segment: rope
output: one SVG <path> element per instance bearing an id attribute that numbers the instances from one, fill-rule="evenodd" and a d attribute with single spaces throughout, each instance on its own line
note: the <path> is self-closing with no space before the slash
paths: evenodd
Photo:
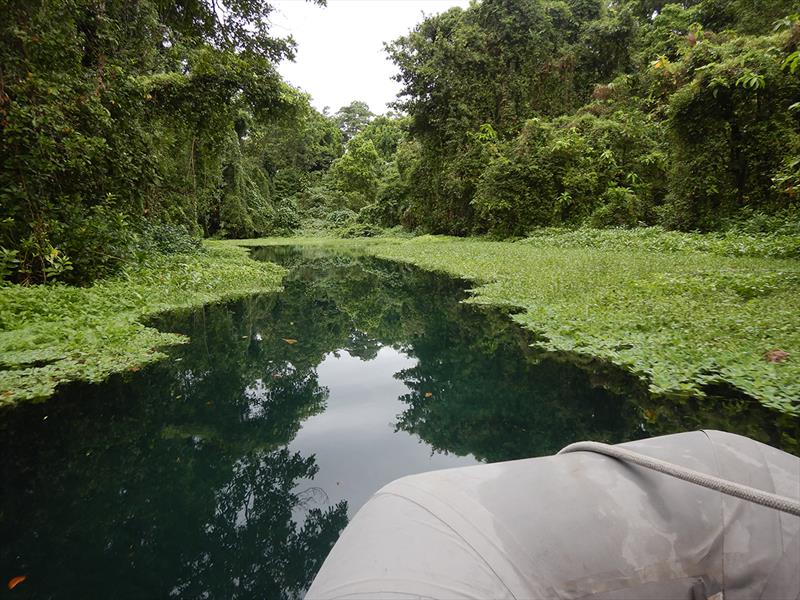
<path id="1" fill-rule="evenodd" d="M 597 442 L 576 442 L 559 451 L 558 455 L 576 452 L 589 452 L 598 453 L 635 464 L 712 490 L 796 516 L 800 516 L 800 504 L 797 500 L 761 490 L 677 465 L 616 446 Z"/>

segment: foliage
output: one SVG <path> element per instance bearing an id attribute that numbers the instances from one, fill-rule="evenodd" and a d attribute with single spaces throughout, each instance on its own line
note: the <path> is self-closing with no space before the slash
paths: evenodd
<path id="1" fill-rule="evenodd" d="M 569 57 L 564 51 L 568 42 L 560 34 L 559 15 L 573 19 L 567 6 L 555 16 L 538 0 L 514 1 L 488 0 L 463 10 L 456 8 L 426 19 L 410 33 L 387 46 L 388 54 L 401 71 L 396 78 L 404 86 L 397 107 L 409 113 L 411 135 L 420 142 L 419 158 L 413 168 L 410 206 L 414 221 L 430 230 L 464 234 L 472 228 L 471 203 L 479 175 L 487 163 L 483 145 L 473 134 L 487 123 L 501 139 L 516 132 L 525 120 L 539 113 L 553 115 L 563 113 L 577 106 L 578 94 L 573 84 Z"/>
<path id="2" fill-rule="evenodd" d="M 640 200 L 630 188 L 611 185 L 605 192 L 601 198 L 601 204 L 592 214 L 590 218 L 591 225 L 596 228 L 617 227 L 633 227 L 642 222 L 644 215 Z"/>
<path id="3" fill-rule="evenodd" d="M 341 132 L 345 143 L 349 141 L 364 129 L 375 116 L 370 110 L 368 105 L 364 101 L 355 100 L 348 105 L 341 107 L 335 114 L 333 118 Z"/>
<path id="4" fill-rule="evenodd" d="M 382 172 L 383 162 L 374 145 L 372 140 L 357 136 L 348 143 L 345 154 L 331 165 L 331 174 L 335 187 L 343 196 L 343 206 L 356 211 L 375 201 L 378 191 Z"/>
<path id="5" fill-rule="evenodd" d="M 367 126 L 362 129 L 357 135 L 363 139 L 371 141 L 383 161 L 388 162 L 393 160 L 400 144 L 404 141 L 408 119 L 404 117 L 391 113 L 374 117 Z"/>
<path id="6" fill-rule="evenodd" d="M 403 190 L 404 224 L 431 232 L 464 235 L 484 231 L 511 236 L 537 226 L 590 224 L 597 227 L 647 224 L 685 230 L 716 230 L 745 210 L 781 215 L 795 207 L 800 128 L 795 113 L 800 92 L 793 68 L 800 32 L 791 1 L 772 0 L 756 10 L 750 2 L 721 3 L 716 0 L 676 3 L 631 0 L 619 3 L 488 0 L 425 19 L 409 34 L 386 46 L 403 88 L 397 106 L 408 112 L 410 138 L 417 144 L 415 161 L 411 165 L 415 186 Z M 778 18 L 778 33 L 771 32 Z"/>
<path id="7" fill-rule="evenodd" d="M 588 228 L 569 230 L 554 228 L 541 229 L 530 232 L 524 243 L 557 248 L 582 248 L 622 252 L 629 250 L 658 253 L 707 253 L 720 256 L 766 258 L 800 258 L 800 231 L 763 233 L 746 230 L 747 224 L 743 224 L 726 232 L 708 234 L 686 233 L 665 230 L 661 227 L 603 230 Z"/>
<path id="8" fill-rule="evenodd" d="M 373 237 L 379 236 L 384 232 L 381 228 L 374 225 L 362 223 L 355 223 L 342 228 L 338 232 L 342 238 L 350 238 Z"/>
<path id="9" fill-rule="evenodd" d="M 800 82 L 781 68 L 782 58 L 775 46 L 784 40 L 780 37 L 754 40 L 738 38 L 719 44 L 697 45 L 684 59 L 688 84 L 674 93 L 669 102 L 669 128 L 674 156 L 669 195 L 663 219 L 665 225 L 682 229 L 714 229 L 719 227 L 720 221 L 746 208 L 775 212 L 788 209 L 794 199 L 788 194 L 781 194 L 774 185 L 773 179 L 788 156 L 798 155 L 800 139 L 796 120 L 787 108 L 800 94 Z"/>
<path id="10" fill-rule="evenodd" d="M 680 3 L 646 0 L 606 3 L 595 0 L 487 0 L 427 17 L 405 36 L 385 45 L 402 87 L 395 113 L 376 116 L 358 99 L 331 115 L 314 110 L 309 97 L 280 81 L 273 63 L 294 53 L 293 40 L 270 38 L 267 18 L 272 6 L 251 1 L 224 3 L 216 12 L 203 2 L 175 3 L 140 0 L 126 7 L 84 0 L 65 6 L 7 1 L 10 16 L 2 30 L 4 71 L 1 95 L 0 246 L 15 254 L 3 263 L 3 278 L 18 282 L 59 281 L 85 283 L 112 273 L 140 250 L 142 240 L 128 230 L 143 220 L 177 225 L 191 234 L 218 237 L 280 236 L 297 230 L 333 232 L 343 225 L 327 218 L 340 209 L 355 211 L 361 224 L 440 233 L 515 236 L 542 226 L 633 227 L 643 223 L 688 231 L 716 231 L 750 213 L 789 217 L 796 211 L 800 158 L 798 45 L 800 22 L 789 1 L 770 0 L 757 10 L 747 1 L 700 0 Z"/>
<path id="11" fill-rule="evenodd" d="M 168 223 L 157 223 L 150 221 L 143 221 L 140 228 L 138 247 L 145 261 L 154 255 L 185 254 L 189 255 L 199 252 L 202 247 L 200 241 L 180 226 Z"/>
<path id="12" fill-rule="evenodd" d="M 26 399 L 48 397 L 59 384 L 73 380 L 102 381 L 111 373 L 134 369 L 163 357 L 160 347 L 186 341 L 181 336 L 161 332 L 145 325 L 147 319 L 166 310 L 200 305 L 222 299 L 278 289 L 283 270 L 273 265 L 246 260 L 244 250 L 213 248 L 204 253 L 160 255 L 152 256 L 146 265 L 128 267 L 121 275 L 99 281 L 90 287 L 78 288 L 62 285 L 14 286 L 0 287 L 0 404 Z"/>
<path id="13" fill-rule="evenodd" d="M 596 226 L 636 225 L 640 221 L 653 221 L 655 204 L 663 190 L 665 163 L 658 125 L 636 110 L 619 110 L 607 116 L 596 116 L 588 112 L 572 117 L 565 117 L 551 122 L 535 119 L 528 122 L 516 139 L 500 146 L 481 176 L 473 203 L 477 210 L 479 223 L 494 234 L 519 235 L 535 226 L 592 222 Z"/>
<path id="14" fill-rule="evenodd" d="M 248 120 L 263 123 L 292 112 L 299 99 L 278 77 L 272 63 L 293 55 L 293 40 L 269 37 L 267 17 L 272 5 L 251 0 L 227 2 L 137 0 L 133 2 L 82 0 L 66 3 L 4 0 L 0 4 L 0 63 L 4 64 L 0 86 L 0 246 L 17 252 L 10 275 L 14 281 L 35 283 L 56 280 L 85 283 L 118 270 L 137 249 L 128 226 L 143 219 L 180 225 L 192 233 L 249 235 L 268 232 L 271 209 L 269 186 L 261 165 L 245 151 Z"/>
<path id="15" fill-rule="evenodd" d="M 327 171 L 333 161 L 343 154 L 343 138 L 335 119 L 318 112 L 311 106 L 309 96 L 292 91 L 292 110 L 267 123 L 255 123 L 248 137 L 248 154 L 258 161 L 264 168 L 271 181 L 274 200 L 279 203 L 292 197 L 304 208 L 317 205 L 321 202 L 309 197 L 320 184 L 319 176 Z"/>

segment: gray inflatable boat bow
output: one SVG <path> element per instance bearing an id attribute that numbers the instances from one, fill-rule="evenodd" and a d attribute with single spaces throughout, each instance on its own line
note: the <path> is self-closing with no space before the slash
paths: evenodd
<path id="1" fill-rule="evenodd" d="M 694 600 L 800 600 L 800 517 L 678 479 L 630 462 L 579 448 L 555 456 L 431 472 L 402 478 L 383 487 L 362 507 L 340 537 L 306 595 L 307 600 L 491 599 Z M 743 437 L 711 430 L 664 436 L 615 446 L 788 499 L 790 510 L 800 499 L 800 458 Z"/>

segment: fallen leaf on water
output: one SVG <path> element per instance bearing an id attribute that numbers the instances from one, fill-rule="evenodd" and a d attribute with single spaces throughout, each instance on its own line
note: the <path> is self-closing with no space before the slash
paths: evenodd
<path id="1" fill-rule="evenodd" d="M 431 392 L 425 392 L 424 396 L 427 398 L 429 398 L 433 396 L 433 393 Z"/>
<path id="2" fill-rule="evenodd" d="M 783 362 L 789 358 L 789 353 L 783 350 L 777 349 L 765 353 L 765 358 L 768 362 L 777 363 Z"/>
<path id="3" fill-rule="evenodd" d="M 298 343 L 298 340 L 289 338 L 290 339 L 284 338 L 282 340 L 291 345 L 294 344 Z"/>
<path id="4" fill-rule="evenodd" d="M 27 578 L 26 576 L 16 576 L 9 580 L 7 586 L 9 590 L 13 590 L 15 587 L 24 582 Z"/>

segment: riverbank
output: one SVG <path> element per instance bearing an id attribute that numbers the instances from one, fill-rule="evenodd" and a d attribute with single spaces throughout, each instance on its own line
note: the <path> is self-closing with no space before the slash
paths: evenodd
<path id="1" fill-rule="evenodd" d="M 548 232 L 532 238 L 508 242 L 426 236 L 410 239 L 380 238 L 349 240 L 322 238 L 279 238 L 223 242 L 219 245 L 329 244 L 342 248 L 362 249 L 381 258 L 400 261 L 475 281 L 472 302 L 518 308 L 513 319 L 539 336 L 539 345 L 548 350 L 574 352 L 605 360 L 629 370 L 648 383 L 653 393 L 668 397 L 700 396 L 717 386 L 731 386 L 771 408 L 800 416 L 800 313 L 796 307 L 800 292 L 800 260 L 769 258 L 786 252 L 771 239 L 758 237 L 736 242 L 701 236 L 648 231 L 564 232 Z"/>
<path id="2" fill-rule="evenodd" d="M 548 350 L 572 352 L 618 364 L 647 382 L 653 393 L 680 398 L 701 395 L 717 386 L 731 386 L 769 407 L 789 414 L 800 415 L 800 313 L 796 307 L 800 291 L 800 261 L 772 257 L 793 255 L 784 240 L 757 236 L 727 241 L 723 238 L 646 230 L 585 232 L 549 231 L 514 242 L 439 237 L 346 239 L 328 238 L 277 238 L 208 242 L 202 255 L 165 257 L 87 288 L 60 286 L 0 287 L 0 404 L 48 397 L 58 384 L 74 380 L 101 381 L 114 372 L 134 370 L 163 357 L 162 348 L 186 339 L 145 326 L 146 319 L 160 312 L 279 289 L 283 269 L 248 259 L 243 245 L 317 244 L 358 251 L 475 281 L 472 302 L 510 307 L 519 310 L 512 318 L 539 336 L 539 345 Z"/>
<path id="3" fill-rule="evenodd" d="M 0 405 L 50 396 L 59 384 L 77 380 L 96 382 L 103 380 L 113 373 L 136 369 L 164 357 L 163 348 L 185 342 L 185 337 L 159 331 L 146 325 L 147 319 L 161 312 L 196 306 L 251 294 L 279 290 L 284 270 L 276 265 L 250 260 L 243 248 L 215 246 L 200 254 L 163 256 L 149 261 L 147 265 L 129 269 L 116 277 L 99 281 L 90 287 L 81 288 L 62 285 L 16 286 L 0 286 Z"/>

